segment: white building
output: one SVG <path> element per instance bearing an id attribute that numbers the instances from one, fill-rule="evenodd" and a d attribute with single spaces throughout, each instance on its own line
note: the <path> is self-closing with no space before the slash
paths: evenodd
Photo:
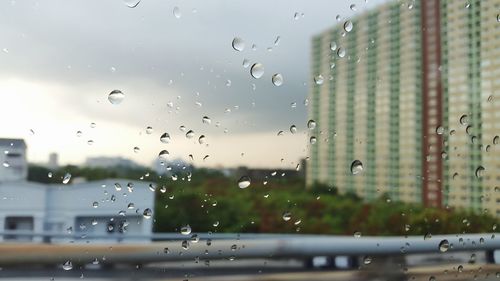
<path id="1" fill-rule="evenodd" d="M 13 240 L 33 240 L 39 242 L 44 240 L 57 241 L 80 240 L 105 241 L 111 239 L 120 241 L 133 239 L 147 241 L 147 236 L 151 235 L 152 229 L 152 217 L 147 210 L 154 210 L 154 193 L 148 188 L 149 182 L 112 179 L 72 184 L 46 184 L 27 182 L 26 146 L 22 140 L 0 140 L 0 149 L 9 152 L 1 155 L 11 164 L 0 166 L 0 232 L 18 232 L 19 235 L 0 235 L 0 241 Z M 22 236 L 20 232 L 49 233 L 56 235 L 50 238 Z M 72 235 L 73 237 L 57 237 L 57 235 Z M 9 157 L 9 153 L 15 153 L 16 157 Z"/>

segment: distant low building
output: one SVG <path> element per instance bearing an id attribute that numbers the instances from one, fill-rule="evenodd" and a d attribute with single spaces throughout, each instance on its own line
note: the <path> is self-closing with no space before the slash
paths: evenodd
<path id="1" fill-rule="evenodd" d="M 154 208 L 154 193 L 148 188 L 149 182 L 111 179 L 88 182 L 75 182 L 71 184 L 45 184 L 26 181 L 27 175 L 26 146 L 23 140 L 15 139 L 0 139 L 0 146 L 4 153 L 0 153 L 4 165 L 0 167 L 0 193 L 2 197 L 0 203 L 0 233 L 4 232 L 0 237 L 0 241 L 15 240 L 13 241 L 28 240 L 38 242 L 50 240 L 52 242 L 83 239 L 95 241 L 112 239 L 120 241 L 133 239 L 146 241 L 152 232 L 152 212 Z M 23 236 L 23 233 L 52 234 L 50 239 L 44 239 L 40 236 Z"/>
<path id="2" fill-rule="evenodd" d="M 103 156 L 99 157 L 91 157 L 87 158 L 84 165 L 89 167 L 96 168 L 122 167 L 125 168 L 141 168 L 142 166 L 133 161 L 132 160 L 120 157 L 106 157 Z"/>

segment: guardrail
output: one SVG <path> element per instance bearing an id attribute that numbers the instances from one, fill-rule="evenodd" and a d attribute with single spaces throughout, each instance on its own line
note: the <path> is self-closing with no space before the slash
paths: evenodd
<path id="1" fill-rule="evenodd" d="M 56 243 L 10 242 L 0 243 L 0 264 L 40 262 L 50 263 L 70 260 L 74 263 L 87 263 L 97 258 L 105 257 L 105 263 L 139 263 L 203 259 L 211 260 L 216 259 L 285 258 L 307 259 L 319 256 L 349 256 L 353 257 L 385 255 L 401 255 L 421 253 L 434 253 L 467 251 L 474 252 L 485 251 L 491 255 L 493 251 L 500 248 L 500 238 L 496 238 L 494 233 L 476 234 L 437 235 L 426 239 L 422 236 L 394 237 L 369 237 L 302 235 L 256 234 L 199 234 L 195 236 L 172 233 L 158 233 L 151 235 L 125 235 L 121 243 L 94 243 L 95 239 L 103 238 L 102 235 L 86 235 L 85 238 L 76 234 L 35 233 L 6 231 L 0 232 L 0 236 L 7 235 L 17 235 L 21 237 L 45 237 L 71 239 L 71 241 Z M 135 238 L 143 241 L 133 241 Z"/>

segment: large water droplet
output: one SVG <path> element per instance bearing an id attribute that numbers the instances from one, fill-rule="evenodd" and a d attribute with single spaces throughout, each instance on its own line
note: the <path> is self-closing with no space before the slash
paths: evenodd
<path id="1" fill-rule="evenodd" d="M 64 184 L 68 184 L 71 179 L 71 175 L 70 173 L 66 173 L 63 178 L 62 183 Z"/>
<path id="2" fill-rule="evenodd" d="M 190 226 L 191 225 L 184 225 L 186 226 L 182 226 L 181 229 L 181 234 L 186 235 L 187 235 L 191 234 L 192 230 Z"/>
<path id="3" fill-rule="evenodd" d="M 182 15 L 179 7 L 175 6 L 173 9 L 173 14 L 177 19 L 181 18 Z"/>
<path id="4" fill-rule="evenodd" d="M 150 208 L 146 208 L 143 212 L 143 216 L 145 219 L 149 219 L 151 218 L 153 213 L 151 209 Z"/>
<path id="5" fill-rule="evenodd" d="M 161 135 L 160 140 L 163 143 L 167 144 L 169 143 L 171 139 L 169 134 L 167 133 L 165 133 Z"/>
<path id="6" fill-rule="evenodd" d="M 348 20 L 348 21 L 345 22 L 343 26 L 343 27 L 346 32 L 348 32 L 352 31 L 353 27 L 353 23 L 352 22 Z"/>
<path id="7" fill-rule="evenodd" d="M 251 182 L 250 178 L 247 176 L 243 176 L 238 180 L 238 184 L 239 188 L 244 189 L 248 187 L 249 185 L 250 187 Z"/>
<path id="8" fill-rule="evenodd" d="M 355 175 L 356 175 L 362 172 L 363 170 L 363 165 L 361 161 L 359 160 L 354 160 L 351 165 L 350 169 L 352 174 Z"/>
<path id="9" fill-rule="evenodd" d="M 130 8 L 134 8 L 138 6 L 141 1 L 142 0 L 124 0 L 125 5 Z"/>
<path id="10" fill-rule="evenodd" d="M 440 240 L 439 247 L 440 252 L 447 252 L 449 248 L 450 244 L 449 244 L 448 240 L 445 239 L 441 241 Z"/>
<path id="11" fill-rule="evenodd" d="M 121 103 L 124 100 L 125 96 L 120 90 L 114 90 L 108 95 L 108 99 L 111 104 L 117 105 Z"/>
<path id="12" fill-rule="evenodd" d="M 244 40 L 239 37 L 235 37 L 232 42 L 232 46 L 234 50 L 239 51 L 243 51 L 245 47 L 245 43 Z"/>
<path id="13" fill-rule="evenodd" d="M 258 79 L 262 77 L 264 73 L 264 66 L 260 63 L 254 63 L 251 67 L 250 72 L 252 77 L 256 79 Z"/>
<path id="14" fill-rule="evenodd" d="M 281 74 L 277 73 L 272 76 L 272 83 L 276 86 L 281 86 L 283 83 L 283 78 Z"/>
<path id="15" fill-rule="evenodd" d="M 167 150 L 163 150 L 159 152 L 158 156 L 159 158 L 165 160 L 163 159 L 167 159 L 169 156 L 169 152 Z"/>

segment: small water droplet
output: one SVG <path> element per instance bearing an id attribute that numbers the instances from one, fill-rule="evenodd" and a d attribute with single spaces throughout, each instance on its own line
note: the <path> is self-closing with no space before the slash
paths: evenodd
<path id="1" fill-rule="evenodd" d="M 62 181 L 63 184 L 68 184 L 71 179 L 71 174 L 69 173 L 65 173 L 65 174 Z"/>
<path id="2" fill-rule="evenodd" d="M 146 208 L 143 212 L 143 216 L 145 219 L 149 219 L 151 218 L 153 213 L 151 209 L 150 208 Z"/>
<path id="3" fill-rule="evenodd" d="M 125 5 L 130 8 L 134 8 L 138 6 L 141 1 L 142 0 L 124 0 Z"/>
<path id="4" fill-rule="evenodd" d="M 99 207 L 99 203 L 96 201 L 94 201 L 92 205 L 93 208 L 98 208 Z"/>
<path id="5" fill-rule="evenodd" d="M 363 170 L 363 165 L 361 161 L 359 160 L 354 160 L 351 165 L 350 169 L 352 174 L 355 175 L 360 174 Z"/>
<path id="6" fill-rule="evenodd" d="M 424 240 L 428 240 L 432 238 L 432 234 L 430 233 L 426 233 L 424 236 Z"/>
<path id="7" fill-rule="evenodd" d="M 134 153 L 139 153 L 140 152 L 140 148 L 138 147 L 134 147 L 133 149 Z"/>
<path id="8" fill-rule="evenodd" d="M 129 203 L 127 206 L 128 209 L 134 209 L 135 208 L 135 204 L 133 203 Z"/>
<path id="9" fill-rule="evenodd" d="M 429 279 L 429 281 L 436 281 L 436 278 L 434 276 L 430 276 Z"/>
<path id="10" fill-rule="evenodd" d="M 194 137 L 195 135 L 194 131 L 193 130 L 189 130 L 186 134 L 186 136 L 185 134 L 186 138 L 190 139 Z"/>
<path id="11" fill-rule="evenodd" d="M 297 132 L 297 127 L 295 125 L 291 125 L 290 127 L 290 131 L 293 135 L 294 134 Z"/>
<path id="12" fill-rule="evenodd" d="M 362 233 L 358 231 L 356 232 L 354 232 L 354 237 L 356 238 L 360 238 L 362 235 Z"/>
<path id="13" fill-rule="evenodd" d="M 206 137 L 203 135 L 201 135 L 198 140 L 198 141 L 200 144 L 204 144 L 206 141 Z"/>
<path id="14" fill-rule="evenodd" d="M 368 256 L 365 256 L 363 259 L 363 261 L 364 265 L 368 265 L 371 264 L 372 260 L 372 257 Z"/>
<path id="15" fill-rule="evenodd" d="M 334 51 L 337 49 L 337 45 L 336 42 L 332 41 L 331 43 L 330 41 L 330 48 L 333 52 Z"/>
<path id="16" fill-rule="evenodd" d="M 314 77 L 314 82 L 318 85 L 322 85 L 324 81 L 324 77 L 320 74 Z"/>
<path id="17" fill-rule="evenodd" d="M 338 57 L 343 58 L 344 58 L 346 54 L 346 50 L 342 47 L 340 47 L 337 49 L 337 53 Z"/>
<path id="18" fill-rule="evenodd" d="M 439 251 L 442 252 L 447 252 L 449 248 L 450 244 L 449 244 L 448 240 L 444 239 L 445 240 L 440 241 L 439 246 Z"/>
<path id="19" fill-rule="evenodd" d="M 152 134 L 154 130 L 153 129 L 151 126 L 147 126 L 146 129 L 146 133 L 148 134 Z"/>
<path id="20" fill-rule="evenodd" d="M 444 127 L 440 126 L 439 125 L 436 129 L 436 134 L 441 135 L 443 135 L 445 130 Z"/>
<path id="21" fill-rule="evenodd" d="M 346 32 L 351 32 L 353 28 L 353 24 L 352 22 L 348 20 L 348 21 L 345 22 L 343 26 L 343 27 Z"/>
<path id="22" fill-rule="evenodd" d="M 248 187 L 249 185 L 250 187 L 251 182 L 250 178 L 247 176 L 243 176 L 238 180 L 238 184 L 239 188 L 244 189 Z"/>
<path id="23" fill-rule="evenodd" d="M 272 76 L 272 83 L 276 86 L 281 86 L 283 83 L 283 78 L 281 74 L 277 73 Z"/>
<path id="24" fill-rule="evenodd" d="M 88 140 L 87 143 L 89 145 L 93 145 L 94 143 L 94 141 L 92 140 Z"/>
<path id="25" fill-rule="evenodd" d="M 119 104 L 124 100 L 125 96 L 122 91 L 118 90 L 114 90 L 108 95 L 108 99 L 111 104 L 117 105 Z"/>
<path id="26" fill-rule="evenodd" d="M 77 131 L 76 134 L 77 137 L 81 137 L 82 133 L 83 135 L 82 131 Z"/>
<path id="27" fill-rule="evenodd" d="M 186 235 L 187 235 L 191 234 L 192 230 L 190 226 L 191 225 L 184 225 L 186 226 L 182 226 L 181 229 L 181 234 Z"/>
<path id="28" fill-rule="evenodd" d="M 122 189 L 121 184 L 120 183 L 116 183 L 114 184 L 116 191 L 121 191 Z"/>
<path id="29" fill-rule="evenodd" d="M 161 135 L 160 140 L 161 142 L 166 144 L 170 143 L 171 139 L 169 134 L 167 133 L 165 133 Z"/>
<path id="30" fill-rule="evenodd" d="M 211 125 L 209 124 L 211 124 L 211 119 L 209 117 L 205 116 L 203 116 L 202 121 L 202 123 Z"/>
<path id="31" fill-rule="evenodd" d="M 256 79 L 258 79 L 262 77 L 264 73 L 264 68 L 263 64 L 259 63 L 254 63 L 251 67 L 250 72 L 252 77 Z"/>
<path id="32" fill-rule="evenodd" d="M 248 59 L 244 59 L 242 63 L 242 64 L 244 68 L 248 68 L 250 65 L 250 61 Z"/>
<path id="33" fill-rule="evenodd" d="M 63 270 L 68 271 L 73 269 L 73 265 L 71 261 L 67 260 L 69 261 L 64 262 L 62 266 Z"/>
<path id="34" fill-rule="evenodd" d="M 475 174 L 476 178 L 478 178 L 478 179 L 482 177 L 484 173 L 485 169 L 483 166 L 480 166 L 476 169 Z"/>
<path id="35" fill-rule="evenodd" d="M 465 126 L 468 125 L 469 119 L 468 121 L 468 116 L 464 114 L 464 115 L 461 116 L 459 122 L 460 120 L 460 124 Z"/>
<path id="36" fill-rule="evenodd" d="M 188 250 L 189 248 L 189 242 L 187 240 L 183 240 L 185 241 L 182 241 L 181 246 L 183 249 L 184 250 Z"/>
<path id="37" fill-rule="evenodd" d="M 355 4 L 351 4 L 350 7 L 351 10 L 353 11 L 357 11 L 357 8 Z"/>
<path id="38" fill-rule="evenodd" d="M 289 221 L 291 218 L 291 213 L 289 211 L 285 211 L 282 215 L 282 219 L 285 221 Z"/>
<path id="39" fill-rule="evenodd" d="M 169 152 L 167 150 L 163 150 L 159 152 L 158 157 L 161 159 L 167 159 L 169 156 Z"/>
<path id="40" fill-rule="evenodd" d="M 181 18 L 182 15 L 179 7 L 175 6 L 173 9 L 173 13 L 174 17 L 178 19 Z"/>
<path id="41" fill-rule="evenodd" d="M 313 136 L 311 136 L 309 140 L 310 144 L 312 144 L 313 145 L 317 143 L 317 138 Z"/>
<path id="42" fill-rule="evenodd" d="M 311 120 L 308 121 L 307 125 L 308 129 L 312 130 L 316 128 L 316 123 L 315 121 L 311 119 Z"/>
<path id="43" fill-rule="evenodd" d="M 244 50 L 245 46 L 245 43 L 243 39 L 239 37 L 235 37 L 232 41 L 232 45 L 233 49 L 240 52 Z"/>
<path id="44" fill-rule="evenodd" d="M 495 136 L 493 139 L 493 144 L 496 145 L 500 142 L 500 137 L 499 136 Z"/>

